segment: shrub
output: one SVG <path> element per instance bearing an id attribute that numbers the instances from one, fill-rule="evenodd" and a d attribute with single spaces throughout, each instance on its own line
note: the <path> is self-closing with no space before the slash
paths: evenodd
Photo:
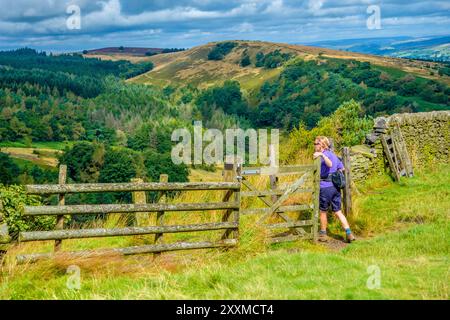
<path id="1" fill-rule="evenodd" d="M 288 140 L 283 146 L 284 153 L 282 154 L 280 159 L 282 163 L 290 163 L 295 162 L 300 158 L 308 157 L 313 151 L 313 142 L 316 136 L 323 135 L 334 139 L 334 148 L 338 150 L 343 147 L 357 145 L 364 142 L 365 136 L 372 128 L 373 121 L 368 117 L 362 115 L 362 110 L 361 105 L 353 100 L 351 100 L 340 105 L 339 107 L 331 116 L 322 118 L 316 127 L 310 130 L 307 129 L 304 123 L 300 123 L 299 127 L 294 129 L 290 134 Z"/>
<path id="2" fill-rule="evenodd" d="M 99 177 L 99 182 L 104 183 L 120 183 L 129 182 L 131 179 L 136 177 L 137 173 L 136 157 L 139 155 L 135 152 L 130 152 L 130 150 L 123 149 L 117 150 L 112 149 L 108 149 L 105 155 L 104 163 L 101 169 Z"/>
<path id="3" fill-rule="evenodd" d="M 260 52 L 256 55 L 256 67 L 263 67 L 269 69 L 271 69 L 279 67 L 284 63 L 290 59 L 292 55 L 287 53 L 283 53 L 279 50 L 275 50 L 267 54 Z"/>
<path id="4" fill-rule="evenodd" d="M 16 165 L 8 154 L 2 153 L 0 151 L 0 183 L 7 184 L 11 184 L 15 182 L 20 172 L 20 168 Z"/>
<path id="5" fill-rule="evenodd" d="M 68 169 L 68 176 L 76 182 L 86 183 L 91 182 L 96 182 L 100 168 L 103 164 L 104 156 L 104 149 L 103 145 L 94 143 L 84 142 L 77 142 L 69 149 L 68 147 L 60 160 L 60 164 L 66 164 Z"/>
<path id="6" fill-rule="evenodd" d="M 233 48 L 236 47 L 237 43 L 233 42 L 221 42 L 223 43 L 218 43 L 210 52 L 208 55 L 208 60 L 221 60 L 229 53 L 230 53 Z"/>
<path id="7" fill-rule="evenodd" d="M 239 116 L 245 116 L 248 112 L 248 106 L 241 92 L 239 82 L 231 80 L 227 80 L 223 85 L 210 88 L 202 92 L 198 97 L 195 104 L 199 107 L 200 111 L 205 119 L 210 119 L 214 110 L 218 108 L 222 109 L 226 114 L 235 114 Z"/>
<path id="8" fill-rule="evenodd" d="M 54 228 L 56 222 L 55 217 L 50 217 L 46 216 L 40 217 L 23 217 L 23 208 L 27 205 L 41 205 L 40 197 L 36 196 L 27 195 L 23 187 L 15 185 L 7 186 L 0 185 L 0 200 L 3 207 L 3 217 L 8 226 L 10 236 L 15 240 L 18 238 L 18 232 L 30 230 L 49 230 Z"/>
<path id="9" fill-rule="evenodd" d="M 241 63 L 240 63 L 242 67 L 246 67 L 250 65 L 251 63 L 250 57 L 248 55 L 244 55 L 242 58 Z"/>
<path id="10" fill-rule="evenodd" d="M 318 123 L 318 127 L 328 127 L 334 129 L 328 135 L 334 138 L 337 147 L 350 146 L 356 145 L 364 142 L 365 136 L 370 130 L 373 124 L 370 118 L 366 116 L 362 117 L 363 111 L 361 105 L 353 100 L 351 100 L 340 105 L 339 107 L 331 117 L 325 118 Z"/>
<path id="11" fill-rule="evenodd" d="M 188 167 L 184 164 L 176 165 L 172 162 L 170 153 L 158 153 L 150 150 L 144 153 L 144 161 L 146 168 L 147 172 L 147 176 L 153 181 L 159 181 L 160 174 L 168 174 L 169 178 L 169 182 L 188 182 L 189 172 Z"/>

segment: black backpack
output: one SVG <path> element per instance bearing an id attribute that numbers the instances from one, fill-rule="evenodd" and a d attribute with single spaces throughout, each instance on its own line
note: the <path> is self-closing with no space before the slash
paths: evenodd
<path id="1" fill-rule="evenodd" d="M 339 171 L 333 172 L 335 173 L 330 174 L 331 178 L 331 181 L 335 187 L 335 188 L 340 189 L 341 189 L 345 188 L 346 184 L 345 176 L 343 172 L 338 170 Z"/>

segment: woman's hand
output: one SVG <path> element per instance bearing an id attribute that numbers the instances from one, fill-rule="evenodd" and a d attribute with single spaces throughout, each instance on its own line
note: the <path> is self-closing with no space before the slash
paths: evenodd
<path id="1" fill-rule="evenodd" d="M 319 158 L 317 157 L 322 157 L 327 167 L 331 168 L 332 166 L 332 161 L 324 154 L 322 153 L 324 152 L 315 152 L 313 155 L 314 159 Z"/>
<path id="2" fill-rule="evenodd" d="M 319 157 L 323 157 L 325 155 L 321 152 L 316 152 L 313 154 L 313 158 L 315 159 Z"/>

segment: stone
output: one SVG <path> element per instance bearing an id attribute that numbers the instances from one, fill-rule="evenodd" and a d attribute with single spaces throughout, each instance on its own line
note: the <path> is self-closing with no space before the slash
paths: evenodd
<path id="1" fill-rule="evenodd" d="M 379 117 L 374 120 L 374 128 L 381 129 L 387 129 L 388 127 L 387 123 L 387 119 L 384 117 Z"/>
<path id="2" fill-rule="evenodd" d="M 365 143 L 369 145 L 371 145 L 375 144 L 375 143 L 379 138 L 379 136 L 378 135 L 374 133 L 369 133 L 371 134 L 367 134 L 366 137 Z"/>

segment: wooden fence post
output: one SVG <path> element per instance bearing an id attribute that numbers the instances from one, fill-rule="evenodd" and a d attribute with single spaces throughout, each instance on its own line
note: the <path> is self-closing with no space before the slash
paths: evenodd
<path id="1" fill-rule="evenodd" d="M 235 182 L 237 176 L 236 167 L 236 163 L 235 159 L 228 158 L 224 165 L 224 172 L 223 176 L 224 178 L 224 182 Z M 222 217 L 222 222 L 228 222 L 229 219 L 232 213 L 233 214 L 234 222 L 239 221 L 239 211 L 228 209 Z M 228 190 L 223 198 L 223 202 L 231 201 L 233 193 L 235 194 L 234 201 L 240 201 L 240 193 L 231 191 L 233 190 Z M 231 232 L 228 228 L 223 235 L 221 239 L 225 239 L 229 238 Z M 238 234 L 237 230 L 233 230 L 233 236 L 237 238 Z"/>
<path id="2" fill-rule="evenodd" d="M 344 209 L 346 216 L 350 216 L 352 212 L 351 186 L 352 183 L 351 178 L 351 170 L 350 151 L 348 147 L 344 147 L 343 150 L 343 164 L 345 169 L 344 171 L 346 183 L 343 191 L 344 199 Z"/>
<path id="3" fill-rule="evenodd" d="M 234 239 L 238 240 L 239 238 L 240 215 L 241 201 L 241 189 L 239 188 L 240 189 L 234 191 L 235 199 L 234 199 L 238 204 L 239 202 L 239 208 L 234 210 L 233 213 L 233 219 L 236 224 L 238 228 L 234 229 L 233 233 Z M 235 175 L 235 180 L 236 180 L 240 183 L 242 178 L 241 175 L 242 168 L 243 164 L 243 162 L 235 165 L 234 169 L 236 176 Z"/>
<path id="4" fill-rule="evenodd" d="M 232 163 L 232 160 L 227 160 L 230 162 L 226 162 L 224 165 L 224 169 L 223 180 L 225 182 L 231 182 L 235 181 L 236 175 L 234 160 Z"/>
<path id="5" fill-rule="evenodd" d="M 59 170 L 59 177 L 58 181 L 59 185 L 63 185 L 66 184 L 67 174 L 67 165 L 60 165 Z M 58 215 L 56 223 L 55 230 L 62 230 L 64 226 L 64 215 Z M 55 240 L 54 249 L 55 252 L 60 251 L 62 246 L 62 240 Z M 60 206 L 64 206 L 65 204 L 65 194 L 59 194 L 59 200 L 58 205 Z"/>
<path id="6" fill-rule="evenodd" d="M 156 215 L 156 226 L 163 226 L 164 224 L 164 211 L 158 211 Z M 155 235 L 154 242 L 155 244 L 159 244 L 163 243 L 163 233 L 158 233 L 156 234 Z M 166 192 L 162 191 L 164 192 L 160 192 L 160 196 L 159 201 L 160 203 L 164 203 L 167 201 L 166 196 Z M 160 183 L 168 183 L 168 175 L 166 174 L 161 174 L 160 177 Z M 160 256 L 160 252 L 154 254 L 154 257 Z"/>
<path id="7" fill-rule="evenodd" d="M 3 205 L 0 197 L 0 266 L 3 262 L 3 258 L 7 251 L 8 250 L 9 244 L 11 241 L 7 224 L 3 217 Z"/>
<path id="8" fill-rule="evenodd" d="M 132 200 L 134 204 L 146 204 L 147 202 L 146 195 L 145 191 L 134 191 L 132 194 Z M 135 213 L 135 217 L 134 222 L 136 226 L 145 226 L 146 223 L 148 223 L 149 216 L 148 213 L 144 212 Z M 143 183 L 143 179 L 139 178 L 130 179 L 132 183 Z"/>
<path id="9" fill-rule="evenodd" d="M 8 227 L 3 215 L 3 204 L 0 197 L 0 244 L 6 244 L 10 242 L 11 240 L 9 233 Z M 0 251 L 2 251 L 1 249 L 0 247 Z"/>
<path id="10" fill-rule="evenodd" d="M 313 241 L 317 241 L 318 237 L 318 227 L 320 210 L 319 207 L 320 183 L 321 159 L 317 158 L 314 163 L 315 167 L 313 171 L 313 177 L 314 175 L 313 182 L 313 215 L 312 220 L 313 218 L 312 235 Z"/>
<path id="11" fill-rule="evenodd" d="M 275 168 L 277 165 L 275 157 L 276 157 L 275 150 L 275 146 L 272 144 L 270 144 L 269 147 L 270 166 L 271 168 Z M 272 190 L 276 190 L 278 186 L 278 177 L 275 175 L 271 175 L 269 176 L 270 180 L 270 189 Z M 272 202 L 274 202 L 274 203 L 278 200 L 278 196 L 276 195 L 272 195 Z"/>

